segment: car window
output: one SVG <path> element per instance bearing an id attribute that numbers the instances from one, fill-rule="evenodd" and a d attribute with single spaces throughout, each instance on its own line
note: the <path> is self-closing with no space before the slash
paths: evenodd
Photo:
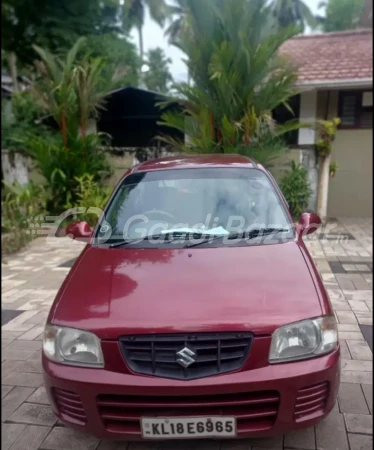
<path id="1" fill-rule="evenodd" d="M 111 229 L 111 240 L 130 239 L 139 239 L 140 228 L 143 235 L 152 235 L 171 229 L 188 229 L 199 230 L 222 229 L 230 232 L 256 225 L 262 228 L 274 227 L 279 228 L 290 228 L 291 224 L 279 197 L 268 176 L 263 171 L 256 169 L 215 168 L 203 169 L 185 169 L 167 170 L 133 174 L 127 177 L 117 191 L 105 212 L 105 230 Z"/>

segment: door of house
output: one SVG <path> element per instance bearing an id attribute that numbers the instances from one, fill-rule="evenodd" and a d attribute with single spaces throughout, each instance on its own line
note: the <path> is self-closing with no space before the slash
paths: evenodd
<path id="1" fill-rule="evenodd" d="M 328 217 L 372 217 L 373 213 L 373 165 L 373 140 L 372 129 L 353 129 L 351 130 L 339 130 L 333 145 L 332 161 L 336 160 L 339 166 L 335 177 L 330 178 L 328 204 Z"/>

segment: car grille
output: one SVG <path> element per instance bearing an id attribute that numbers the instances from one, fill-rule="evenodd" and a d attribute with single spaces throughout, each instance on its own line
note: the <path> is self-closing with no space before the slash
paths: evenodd
<path id="1" fill-rule="evenodd" d="M 324 382 L 315 385 L 304 388 L 298 391 L 295 404 L 294 417 L 296 421 L 306 420 L 309 415 L 319 411 L 323 412 L 325 408 L 328 396 L 329 390 L 329 386 L 328 382 Z"/>
<path id="2" fill-rule="evenodd" d="M 86 423 L 86 415 L 81 401 L 79 395 L 69 391 L 53 388 L 53 394 L 54 398 L 59 411 L 62 416 L 62 418 L 74 423 L 82 425 Z"/>
<path id="3" fill-rule="evenodd" d="M 174 379 L 188 380 L 207 377 L 237 370 L 242 367 L 248 355 L 254 337 L 249 333 L 242 333 L 238 334 L 230 333 L 211 334 L 205 333 L 201 334 L 147 335 L 125 336 L 119 339 L 121 349 L 129 368 L 136 373 Z M 185 368 L 176 360 L 181 357 L 176 354 L 185 348 L 193 352 L 192 358 L 194 362 Z M 187 356 L 182 356 L 182 361 L 189 361 L 190 352 L 186 352 Z"/>
<path id="4" fill-rule="evenodd" d="M 98 411 L 108 432 L 140 435 L 140 417 L 198 417 L 202 416 L 206 417 L 219 415 L 236 417 L 238 432 L 262 431 L 271 428 L 276 420 L 280 401 L 279 393 L 275 391 L 265 391 L 261 392 L 250 392 L 230 394 L 224 394 L 197 396 L 149 396 L 99 395 L 97 399 Z"/>

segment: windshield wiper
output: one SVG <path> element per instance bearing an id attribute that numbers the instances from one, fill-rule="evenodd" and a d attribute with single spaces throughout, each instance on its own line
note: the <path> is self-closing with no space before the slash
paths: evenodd
<path id="1" fill-rule="evenodd" d="M 135 243 L 139 243 L 143 241 L 158 240 L 160 239 L 160 243 L 164 243 L 163 242 L 162 238 L 166 239 L 168 243 L 174 238 L 178 239 L 182 238 L 186 236 L 191 236 L 195 239 L 201 238 L 201 237 L 207 235 L 202 232 L 182 232 L 177 230 L 171 232 L 161 233 L 153 235 L 148 235 L 142 238 L 125 240 L 111 244 L 110 243 L 109 248 L 116 248 L 128 245 Z"/>
<path id="2" fill-rule="evenodd" d="M 195 232 L 175 231 L 153 235 L 149 235 L 139 239 L 131 239 L 118 242 L 109 245 L 109 248 L 118 248 L 135 243 L 139 243 L 143 241 L 160 240 L 160 243 L 164 243 L 163 238 L 169 243 L 174 239 L 180 239 L 188 236 L 197 239 L 208 236 L 198 243 L 189 244 L 185 245 L 185 248 L 191 248 L 213 242 L 220 239 L 226 238 L 230 240 L 247 238 L 249 239 L 253 239 L 257 237 L 280 232 L 286 232 L 290 229 L 266 228 L 261 229 L 254 229 L 247 232 L 243 232 L 217 235 L 209 235 L 205 232 Z"/>
<path id="3" fill-rule="evenodd" d="M 212 236 L 208 237 L 200 242 L 186 245 L 185 248 L 190 248 L 202 245 L 216 241 L 216 240 L 225 238 L 229 240 L 240 239 L 245 239 L 243 238 L 252 239 L 262 236 L 273 234 L 280 232 L 288 232 L 290 229 L 274 228 L 263 228 L 261 229 L 254 229 L 249 231 L 232 233 L 225 235 L 216 236 L 212 237 Z"/>

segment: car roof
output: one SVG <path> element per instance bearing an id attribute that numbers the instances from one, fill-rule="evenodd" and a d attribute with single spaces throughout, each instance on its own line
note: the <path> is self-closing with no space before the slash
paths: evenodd
<path id="1" fill-rule="evenodd" d="M 169 169 L 184 169 L 191 168 L 214 167 L 222 167 L 255 168 L 260 167 L 254 160 L 242 155 L 232 154 L 202 154 L 200 155 L 178 155 L 149 160 L 146 161 L 139 164 L 132 169 L 131 173 L 135 173 Z"/>

